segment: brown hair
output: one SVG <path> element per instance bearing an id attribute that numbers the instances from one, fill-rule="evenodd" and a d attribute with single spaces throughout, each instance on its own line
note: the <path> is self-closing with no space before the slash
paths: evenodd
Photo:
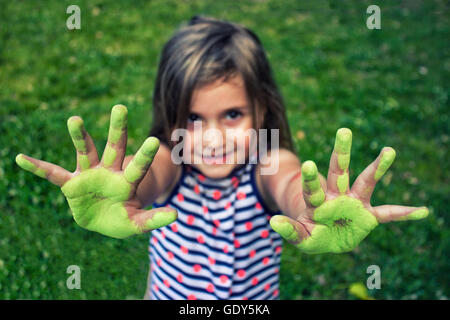
<path id="1" fill-rule="evenodd" d="M 284 103 L 273 77 L 272 71 L 259 38 L 250 30 L 241 25 L 208 17 L 194 16 L 187 25 L 181 27 L 164 46 L 160 61 L 153 98 L 153 125 L 150 131 L 150 136 L 154 136 L 171 148 L 176 144 L 171 141 L 171 132 L 176 128 L 185 128 L 189 114 L 193 90 L 200 86 L 211 83 L 219 79 L 227 79 L 237 74 L 241 75 L 244 81 L 247 94 L 252 110 L 253 122 L 256 129 L 279 129 L 280 134 L 279 147 L 288 149 L 294 152 L 294 146 L 287 121 Z M 270 136 L 268 133 L 268 146 L 271 147 Z M 262 124 L 258 125 L 258 120 L 263 117 Z"/>

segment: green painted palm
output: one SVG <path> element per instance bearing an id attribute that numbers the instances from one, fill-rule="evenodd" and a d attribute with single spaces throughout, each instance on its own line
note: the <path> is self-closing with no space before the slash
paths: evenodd
<path id="1" fill-rule="evenodd" d="M 110 127 L 107 144 L 101 161 L 99 161 L 97 151 L 91 138 L 84 128 L 83 122 L 80 117 L 71 117 L 68 121 L 68 128 L 77 152 L 77 168 L 75 172 L 71 173 L 56 165 L 19 154 L 15 159 L 19 166 L 59 186 L 66 197 L 76 222 L 83 228 L 114 238 L 123 238 L 155 229 L 166 225 L 174 221 L 177 216 L 176 210 L 169 208 L 159 208 L 151 210 L 143 210 L 141 204 L 136 195 L 137 186 L 144 176 L 152 162 L 159 147 L 158 139 L 151 137 L 146 140 L 133 159 L 123 171 L 122 167 L 126 149 L 127 133 L 127 108 L 121 105 L 117 105 L 112 109 Z"/>
<path id="2" fill-rule="evenodd" d="M 280 215 L 274 216 L 270 221 L 272 228 L 287 240 L 306 253 L 338 253 L 351 251 L 380 223 L 394 221 L 422 219 L 428 215 L 428 209 L 424 207 L 411 207 L 395 205 L 385 205 L 372 207 L 370 201 L 375 185 L 389 168 L 395 159 L 395 152 L 393 148 L 385 147 L 375 161 L 366 168 L 358 177 L 350 190 L 348 171 L 352 138 L 352 132 L 346 128 L 341 128 L 337 132 L 334 150 L 331 157 L 327 181 L 327 191 L 323 190 L 319 180 L 317 167 L 313 161 L 304 162 L 301 169 L 302 173 L 303 198 L 305 199 L 306 209 L 300 209 L 296 220 Z"/>

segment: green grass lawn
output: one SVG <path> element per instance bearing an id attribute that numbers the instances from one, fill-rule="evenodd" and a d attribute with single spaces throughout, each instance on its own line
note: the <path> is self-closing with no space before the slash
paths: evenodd
<path id="1" fill-rule="evenodd" d="M 336 130 L 344 126 L 353 130 L 353 139 L 350 178 L 352 183 L 359 173 L 375 159 L 384 146 L 391 146 L 398 152 L 394 164 L 375 189 L 371 205 L 392 204 L 429 207 L 431 215 L 423 221 L 393 223 L 379 226 L 352 253 L 342 254 L 305 255 L 286 244 L 282 257 L 280 293 L 282 299 L 355 299 L 347 290 L 352 283 L 366 283 L 368 265 L 378 265 L 381 270 L 381 289 L 368 291 L 376 299 L 440 299 L 450 297 L 449 230 L 449 105 L 449 9 L 446 1 L 378 1 L 381 11 L 381 30 L 368 30 L 366 9 L 373 1 L 127 1 L 1 1 L 0 16 L 0 299 L 134 299 L 143 297 L 148 269 L 148 234 L 121 240 L 112 239 L 79 228 L 74 221 L 62 194 L 57 187 L 18 168 L 13 159 L 20 152 L 60 165 L 72 171 L 76 165 L 75 152 L 65 123 L 71 115 L 81 115 L 99 150 L 103 150 L 106 141 L 111 107 L 121 102 L 129 108 L 129 154 L 134 153 L 145 139 L 151 123 L 151 99 L 160 51 L 178 26 L 197 13 L 241 23 L 255 31 L 262 40 L 287 106 L 289 121 L 301 161 L 314 160 L 322 174 L 326 176 Z M 80 5 L 81 12 L 81 30 L 66 30 L 66 8 L 72 4 Z M 66 288 L 67 267 L 71 265 L 81 266 L 81 290 L 70 290 Z"/>

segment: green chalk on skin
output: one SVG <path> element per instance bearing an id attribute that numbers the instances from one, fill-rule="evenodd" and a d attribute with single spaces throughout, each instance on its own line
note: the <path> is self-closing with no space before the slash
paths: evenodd
<path id="1" fill-rule="evenodd" d="M 105 167 L 107 167 L 111 166 L 114 162 L 116 158 L 117 154 L 117 152 L 114 148 L 109 145 L 107 145 L 104 152 L 103 159 L 103 163 Z"/>
<path id="2" fill-rule="evenodd" d="M 299 238 L 299 237 L 293 226 L 289 221 L 288 223 L 288 218 L 280 215 L 276 216 L 275 216 L 270 220 L 270 224 L 272 228 L 284 238 L 289 241 L 298 242 Z"/>
<path id="3" fill-rule="evenodd" d="M 348 173 L 341 174 L 343 175 L 338 176 L 337 180 L 337 184 L 338 188 L 341 193 L 345 193 L 348 187 L 349 182 L 349 178 Z"/>
<path id="4" fill-rule="evenodd" d="M 401 217 L 395 220 L 399 221 L 414 220 L 418 220 L 426 218 L 429 214 L 429 210 L 425 207 L 420 209 L 419 209 L 407 215 Z"/>
<path id="5" fill-rule="evenodd" d="M 348 168 L 350 160 L 350 155 L 352 140 L 352 133 L 350 129 L 346 128 L 342 128 L 337 131 L 334 149 L 338 152 L 338 164 L 341 169 L 345 170 Z"/>
<path id="6" fill-rule="evenodd" d="M 46 178 L 46 172 L 42 169 L 37 167 L 37 166 L 27 159 L 25 157 L 23 154 L 18 154 L 15 159 L 17 164 L 23 169 L 33 173 L 38 176 L 42 178 Z"/>
<path id="7" fill-rule="evenodd" d="M 113 107 L 111 114 L 110 127 L 109 132 L 108 141 L 115 144 L 119 142 L 120 138 L 122 135 L 123 131 L 126 127 L 127 123 L 127 116 L 128 112 L 126 107 L 122 105 L 117 105 Z"/>
<path id="8" fill-rule="evenodd" d="M 147 165 L 151 163 L 159 147 L 159 140 L 154 137 L 148 137 L 144 143 L 138 151 L 133 159 L 130 163 L 125 169 L 124 175 L 126 179 L 130 182 L 134 182 L 138 179 L 143 175 L 143 171 Z"/>
<path id="9" fill-rule="evenodd" d="M 84 139 L 83 132 L 84 125 L 83 120 L 79 117 L 75 116 L 68 119 L 67 124 L 68 130 L 77 151 L 85 153 L 87 151 L 86 146 Z"/>
<path id="10" fill-rule="evenodd" d="M 379 180 L 386 172 L 392 164 L 396 156 L 396 152 L 393 148 L 389 148 L 387 151 L 383 152 L 374 176 L 374 180 Z"/>
<path id="11" fill-rule="evenodd" d="M 79 160 L 80 168 L 83 170 L 89 169 L 90 167 L 90 163 L 89 159 L 87 155 L 84 155 L 80 154 L 78 160 Z"/>
<path id="12" fill-rule="evenodd" d="M 171 223 L 176 220 L 177 216 L 176 212 L 174 211 L 168 211 L 166 212 L 156 212 L 151 219 L 147 220 L 146 225 L 147 226 L 145 226 L 147 230 L 153 230 L 167 225 Z"/>
<path id="13" fill-rule="evenodd" d="M 302 176 L 305 181 L 310 181 L 316 178 L 317 177 L 317 173 L 318 171 L 316 166 L 314 162 L 309 160 L 305 162 L 304 162 L 301 169 L 302 171 Z"/>
<path id="14" fill-rule="evenodd" d="M 302 185 L 304 190 L 310 194 L 308 197 L 309 202 L 314 206 L 319 206 L 325 199 L 325 195 L 322 189 L 319 178 L 317 168 L 314 162 L 309 160 L 304 162 L 301 169 L 302 171 Z"/>

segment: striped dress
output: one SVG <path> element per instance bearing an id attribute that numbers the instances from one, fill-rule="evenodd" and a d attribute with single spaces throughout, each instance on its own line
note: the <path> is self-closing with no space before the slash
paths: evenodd
<path id="1" fill-rule="evenodd" d="M 180 179 L 165 203 L 154 203 L 154 207 L 170 206 L 178 210 L 178 219 L 169 225 L 153 231 L 150 238 L 149 253 L 150 258 L 149 295 L 150 299 L 190 299 L 194 300 L 237 299 L 279 299 L 279 272 L 282 247 L 282 239 L 270 226 L 269 221 L 272 215 L 280 213 L 271 211 L 266 207 L 256 185 L 255 176 L 256 164 L 248 163 L 234 169 L 228 177 L 217 179 L 207 178 L 197 169 L 188 165 L 182 165 L 182 173 Z"/>

